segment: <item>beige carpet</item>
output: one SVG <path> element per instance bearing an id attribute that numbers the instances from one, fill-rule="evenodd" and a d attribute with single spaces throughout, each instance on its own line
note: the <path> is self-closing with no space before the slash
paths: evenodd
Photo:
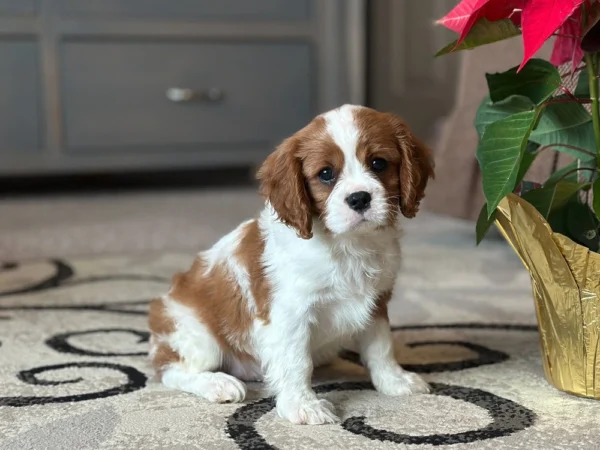
<path id="1" fill-rule="evenodd" d="M 591 449 L 599 447 L 600 402 L 570 397 L 551 388 L 543 377 L 528 277 L 510 250 L 498 241 L 474 248 L 471 225 L 424 214 L 408 224 L 404 243 L 405 263 L 391 308 L 399 362 L 421 374 L 434 385 L 433 395 L 404 398 L 387 398 L 374 392 L 351 350 L 343 354 L 338 364 L 315 375 L 316 390 L 336 404 L 343 422 L 339 425 L 312 427 L 291 425 L 276 417 L 271 400 L 261 398 L 260 385 L 251 386 L 250 398 L 243 405 L 212 405 L 191 395 L 169 391 L 153 381 L 146 359 L 147 333 L 144 314 L 149 299 L 164 290 L 172 273 L 187 266 L 194 254 L 255 210 L 261 202 L 251 191 L 181 192 L 27 199 L 0 202 L 0 386 L 0 449 L 295 449 L 343 448 L 348 449 L 447 448 L 460 449 Z"/>

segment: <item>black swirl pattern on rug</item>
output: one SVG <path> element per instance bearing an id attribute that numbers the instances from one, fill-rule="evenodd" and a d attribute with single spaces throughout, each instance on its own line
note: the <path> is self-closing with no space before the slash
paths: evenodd
<path id="1" fill-rule="evenodd" d="M 138 338 L 137 344 L 147 343 L 149 339 L 149 332 L 123 328 L 107 328 L 105 329 L 94 329 L 82 331 L 62 333 L 53 336 L 45 341 L 46 345 L 60 353 L 67 353 L 84 356 L 101 357 L 141 356 L 147 355 L 147 351 L 137 352 L 123 352 L 119 353 L 109 352 L 100 352 L 81 348 L 69 343 L 69 339 L 73 337 L 86 336 L 99 334 L 122 333 L 128 333 Z"/>
<path id="2" fill-rule="evenodd" d="M 398 444 L 413 445 L 430 445 L 435 446 L 471 443 L 510 435 L 528 428 L 533 425 L 536 417 L 532 411 L 517 403 L 483 390 L 473 388 L 436 383 L 432 383 L 433 394 L 445 396 L 473 404 L 478 407 L 486 410 L 493 422 L 482 428 L 456 433 L 448 433 L 414 436 L 375 428 L 368 425 L 366 417 L 352 417 L 342 423 L 342 427 L 348 431 L 368 438 L 372 440 L 393 442 Z"/>
<path id="3" fill-rule="evenodd" d="M 0 311 L 65 311 L 82 312 L 91 311 L 103 313 L 110 313 L 127 315 L 142 316 L 147 315 L 147 308 L 145 308 L 150 302 L 149 298 L 144 300 L 133 300 L 117 302 L 103 302 L 80 305 L 40 305 L 18 306 L 0 306 Z M 133 308 L 144 307 L 143 309 L 135 309 Z"/>
<path id="4" fill-rule="evenodd" d="M 413 436 L 375 428 L 368 425 L 365 417 L 361 416 L 347 418 L 340 426 L 351 433 L 365 437 L 371 440 L 392 442 L 407 445 L 431 445 L 436 446 L 469 443 L 511 435 L 532 426 L 536 418 L 535 414 L 530 410 L 510 400 L 479 389 L 436 383 L 431 383 L 432 395 L 445 396 L 472 404 L 487 411 L 493 421 L 483 428 L 452 434 L 445 433 Z M 227 420 L 226 431 L 229 437 L 243 450 L 275 450 L 256 429 L 256 422 L 275 407 L 274 398 L 265 398 L 239 408 Z M 372 384 L 367 382 L 344 382 L 320 385 L 315 387 L 315 392 L 320 393 L 339 391 L 373 390 Z"/>
<path id="5" fill-rule="evenodd" d="M 162 283 L 166 283 L 170 282 L 170 278 L 158 276 L 150 274 L 111 274 L 77 279 L 73 279 L 75 272 L 72 266 L 61 260 L 56 259 L 46 261 L 54 267 L 54 274 L 44 279 L 22 287 L 0 292 L 0 298 L 20 294 L 38 292 L 65 286 L 72 286 L 109 281 L 153 281 Z M 17 271 L 20 267 L 19 263 L 13 262 L 5 262 L 0 265 L 0 272 L 11 271 Z"/>
<path id="6" fill-rule="evenodd" d="M 54 266 L 55 273 L 47 278 L 32 284 L 31 285 L 5 291 L 0 291 L 0 297 L 6 297 L 12 295 L 41 291 L 54 288 L 60 286 L 60 284 L 74 275 L 74 272 L 70 265 L 58 259 L 54 259 L 47 261 Z M 11 271 L 16 271 L 21 266 L 15 262 L 5 262 L 0 267 L 0 272 Z"/>
<path id="7" fill-rule="evenodd" d="M 20 372 L 17 377 L 23 382 L 31 385 L 46 386 L 53 386 L 78 383 L 84 380 L 80 377 L 72 379 L 59 381 L 45 380 L 38 377 L 39 374 L 46 372 L 63 370 L 73 368 L 84 368 L 107 369 L 118 371 L 127 377 L 127 382 L 117 386 L 100 391 L 92 392 L 81 394 L 61 396 L 26 396 L 0 397 L 0 406 L 19 407 L 57 403 L 65 403 L 85 401 L 103 398 L 130 393 L 146 387 L 147 377 L 135 368 L 123 365 L 99 362 L 76 362 L 49 366 L 44 366 Z"/>
<path id="8" fill-rule="evenodd" d="M 469 329 L 478 330 L 501 331 L 515 331 L 534 332 L 539 330 L 537 325 L 521 324 L 491 323 L 464 322 L 466 323 L 425 324 L 392 326 L 391 331 L 415 330 L 440 329 Z"/>
<path id="9" fill-rule="evenodd" d="M 401 364 L 404 369 L 415 372 L 427 374 L 439 372 L 450 372 L 464 370 L 481 366 L 500 363 L 509 359 L 509 355 L 500 351 L 490 349 L 481 345 L 471 343 L 463 341 L 423 341 L 421 342 L 411 342 L 404 344 L 411 348 L 430 346 L 446 345 L 462 347 L 470 350 L 476 353 L 476 357 L 453 362 L 443 363 L 411 364 Z M 361 366 L 360 356 L 358 353 L 344 349 L 339 356 L 343 359 Z"/>
<path id="10" fill-rule="evenodd" d="M 51 289 L 111 281 L 148 281 L 160 283 L 168 283 L 171 279 L 164 277 L 148 274 L 109 274 L 101 276 L 73 279 L 75 272 L 73 268 L 64 261 L 55 259 L 48 261 L 54 268 L 54 274 L 48 278 L 26 286 L 6 291 L 0 291 L 0 299 L 14 295 L 45 291 Z M 90 311 L 106 313 L 143 316 L 147 314 L 146 307 L 149 303 L 149 299 L 132 300 L 117 302 L 102 302 L 79 305 L 60 304 L 46 305 L 0 306 L 0 312 L 29 311 Z M 0 271 L 17 270 L 20 266 L 16 263 L 5 263 L 0 266 Z M 9 320 L 11 317 L 0 316 L 0 320 Z"/>

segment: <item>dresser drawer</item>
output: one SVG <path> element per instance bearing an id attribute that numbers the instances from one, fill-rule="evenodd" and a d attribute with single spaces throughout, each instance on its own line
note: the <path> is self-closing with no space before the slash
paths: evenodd
<path id="1" fill-rule="evenodd" d="M 60 14 L 67 15 L 82 15 L 142 18 L 158 18 L 216 20 L 306 20 L 309 16 L 309 11 L 311 0 L 54 0 Z"/>
<path id="2" fill-rule="evenodd" d="M 0 0 L 0 15 L 29 15 L 33 14 L 36 10 L 36 0 Z"/>
<path id="3" fill-rule="evenodd" d="M 37 152 L 41 149 L 40 136 L 40 115 L 39 106 L 40 100 L 38 54 L 38 47 L 36 42 L 30 41 L 14 41 L 0 41 L 0 130 L 1 154 L 11 153 L 20 155 Z"/>
<path id="4" fill-rule="evenodd" d="M 198 149 L 199 145 L 240 144 L 273 143 L 302 126 L 312 117 L 311 101 L 310 48 L 307 44 L 268 44 L 136 43 L 106 43 L 72 42 L 63 45 L 63 90 L 68 151 L 81 152 L 111 149 L 118 151 L 142 151 L 180 145 Z"/>

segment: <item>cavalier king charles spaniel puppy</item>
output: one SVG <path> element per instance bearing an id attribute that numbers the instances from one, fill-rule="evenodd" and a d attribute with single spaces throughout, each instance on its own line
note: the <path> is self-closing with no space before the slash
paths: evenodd
<path id="1" fill-rule="evenodd" d="M 385 395 L 398 396 L 429 392 L 429 386 L 416 374 L 403 370 L 395 359 L 387 309 L 401 261 L 399 239 L 401 215 L 411 218 L 417 213 L 428 179 L 434 177 L 431 152 L 398 117 L 361 106 L 346 105 L 316 117 L 310 124 L 287 139 L 267 158 L 257 174 L 266 205 L 257 218 L 242 223 L 206 251 L 200 252 L 187 272 L 174 275 L 170 291 L 150 304 L 150 358 L 163 385 L 200 396 L 212 402 L 243 402 L 246 392 L 244 381 L 263 380 L 272 395 L 276 396 L 277 414 L 295 424 L 321 424 L 338 422 L 333 404 L 317 396 L 311 386 L 312 369 L 333 361 L 343 346 L 354 343 L 377 391 Z"/>

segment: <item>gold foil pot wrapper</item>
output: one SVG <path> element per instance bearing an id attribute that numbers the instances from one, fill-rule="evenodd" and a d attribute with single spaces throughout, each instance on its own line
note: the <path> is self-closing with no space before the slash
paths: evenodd
<path id="1" fill-rule="evenodd" d="M 540 333 L 545 375 L 551 384 L 561 390 L 575 395 L 600 399 L 600 254 L 593 252 L 558 233 L 554 233 L 542 215 L 531 205 L 516 195 L 511 194 L 500 203 L 496 223 L 501 232 L 519 256 L 530 274 Z"/>

